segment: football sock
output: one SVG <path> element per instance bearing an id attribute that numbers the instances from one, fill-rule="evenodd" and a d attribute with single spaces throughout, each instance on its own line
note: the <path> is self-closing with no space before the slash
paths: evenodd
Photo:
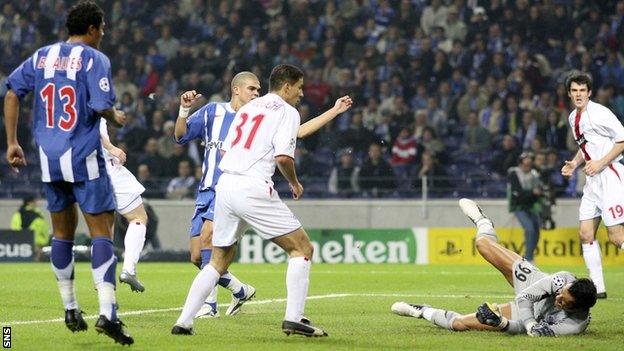
<path id="1" fill-rule="evenodd" d="M 204 304 L 209 305 L 212 309 L 213 311 L 217 311 L 217 303 L 218 293 L 218 289 L 215 287 L 210 293 L 204 301 Z"/>
<path id="2" fill-rule="evenodd" d="M 482 218 L 478 220 L 477 220 L 476 224 L 477 228 L 477 238 L 482 237 L 486 237 L 496 242 L 498 242 L 498 238 L 496 232 L 490 219 L 486 218 Z"/>
<path id="3" fill-rule="evenodd" d="M 290 321 L 299 322 L 303 316 L 309 283 L 309 276 L 311 265 L 311 261 L 305 257 L 294 257 L 289 260 L 286 277 L 287 295 L 287 303 L 286 307 L 285 320 Z"/>
<path id="4" fill-rule="evenodd" d="M 591 243 L 587 244 L 582 244 L 583 257 L 586 265 L 589 271 L 589 274 L 591 279 L 595 285 L 598 293 L 605 292 L 605 286 L 602 267 L 600 246 L 596 240 Z"/>
<path id="5" fill-rule="evenodd" d="M 140 257 L 141 252 L 145 241 L 146 231 L 146 227 L 143 223 L 137 222 L 131 222 L 128 226 L 124 240 L 125 251 L 124 252 L 124 260 L 122 270 L 127 272 L 133 275 L 136 274 L 135 269 Z"/>
<path id="6" fill-rule="evenodd" d="M 53 238 L 52 240 L 50 257 L 52 269 L 56 277 L 63 304 L 65 309 L 76 309 L 79 307 L 76 299 L 74 284 L 74 268 L 73 241 L 57 239 Z"/>
<path id="7" fill-rule="evenodd" d="M 232 292 L 233 296 L 240 299 L 245 297 L 246 294 L 243 283 L 236 277 L 232 274 L 230 272 L 226 271 L 221 277 L 218 282 L 219 285 L 224 287 L 228 289 Z"/>
<path id="8" fill-rule="evenodd" d="M 217 282 L 220 276 L 216 269 L 210 265 L 206 265 L 198 274 L 194 280 L 189 291 L 188 295 L 181 313 L 176 323 L 178 325 L 187 328 L 191 327 L 193 324 L 193 319 L 212 290 L 215 290 Z"/>
<path id="9" fill-rule="evenodd" d="M 92 247 L 91 251 L 92 261 L 92 273 L 95 286 L 98 292 L 98 297 L 100 309 L 100 315 L 103 315 L 111 321 L 117 321 L 116 309 L 117 309 L 115 297 L 115 274 L 117 259 L 114 254 L 112 241 L 105 237 L 95 237 L 92 241 Z"/>
<path id="10" fill-rule="evenodd" d="M 507 333 L 510 334 L 525 334 L 526 330 L 523 323 L 519 321 L 509 320 L 507 326 L 502 329 L 502 331 Z"/>
<path id="11" fill-rule="evenodd" d="M 212 249 L 201 249 L 200 252 L 201 258 L 201 262 L 200 269 L 202 269 L 210 262 L 212 251 Z"/>
<path id="12" fill-rule="evenodd" d="M 425 307 L 422 314 L 423 318 L 442 328 L 453 330 L 452 326 L 453 322 L 460 314 L 456 312 L 452 311 L 448 311 L 429 307 Z"/>

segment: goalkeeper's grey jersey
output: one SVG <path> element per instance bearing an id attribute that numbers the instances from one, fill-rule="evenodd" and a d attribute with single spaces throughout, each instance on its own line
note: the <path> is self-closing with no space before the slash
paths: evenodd
<path id="1" fill-rule="evenodd" d="M 556 335 L 578 334 L 586 329 L 590 321 L 590 315 L 589 310 L 569 311 L 560 310 L 555 307 L 555 297 L 566 285 L 576 280 L 575 276 L 568 272 L 563 271 L 557 273 L 545 276 L 520 292 L 517 296 L 515 300 L 518 306 L 519 318 L 526 328 L 530 324 L 542 322 L 548 323 Z"/>

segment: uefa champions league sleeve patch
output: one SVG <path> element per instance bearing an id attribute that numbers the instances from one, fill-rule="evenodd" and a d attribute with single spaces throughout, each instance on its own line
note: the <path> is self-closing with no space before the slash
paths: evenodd
<path id="1" fill-rule="evenodd" d="M 99 80 L 99 86 L 101 90 L 105 92 L 109 92 L 110 90 L 110 85 L 107 77 L 104 77 Z"/>

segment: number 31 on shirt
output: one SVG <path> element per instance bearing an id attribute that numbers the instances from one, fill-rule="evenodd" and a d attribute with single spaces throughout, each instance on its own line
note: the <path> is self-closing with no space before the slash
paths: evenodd
<path id="1" fill-rule="evenodd" d="M 263 120 L 265 116 L 263 114 L 259 114 L 252 118 L 251 117 L 251 121 L 253 125 L 247 138 L 246 139 L 244 146 L 245 149 L 250 149 L 258 129 Z M 236 136 L 232 144 L 232 148 L 239 143 L 243 137 L 243 128 L 249 119 L 248 113 L 242 113 L 241 116 L 241 121 L 235 128 L 236 132 Z"/>

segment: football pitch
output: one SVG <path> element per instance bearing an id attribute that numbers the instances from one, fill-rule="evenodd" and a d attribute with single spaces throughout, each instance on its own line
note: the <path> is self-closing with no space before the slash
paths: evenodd
<path id="1" fill-rule="evenodd" d="M 372 350 L 621 350 L 624 294 L 624 269 L 620 267 L 605 267 L 609 298 L 598 302 L 592 311 L 592 321 L 586 333 L 578 336 L 554 338 L 534 338 L 489 332 L 452 332 L 437 327 L 424 320 L 396 316 L 389 311 L 394 301 L 424 303 L 462 313 L 474 312 L 479 304 L 488 301 L 502 303 L 511 299 L 513 291 L 496 270 L 489 266 L 458 266 L 374 265 L 368 264 L 346 265 L 317 264 L 312 266 L 309 296 L 306 306 L 306 316 L 329 333 L 329 338 L 287 337 L 280 328 L 285 306 L 285 265 L 250 265 L 234 264 L 230 270 L 241 279 L 255 286 L 257 290 L 255 299 L 243 306 L 241 313 L 232 317 L 223 316 L 230 300 L 229 291 L 219 288 L 220 318 L 195 320 L 195 336 L 174 336 L 170 333 L 197 270 L 189 263 L 139 263 L 139 276 L 146 287 L 145 294 L 131 293 L 128 285 L 118 285 L 117 294 L 121 315 L 136 343 L 130 347 L 138 350 Z M 18 350 L 113 350 L 121 347 L 108 338 L 97 334 L 93 328 L 98 310 L 89 263 L 80 263 L 76 265 L 77 296 L 89 324 L 89 331 L 72 334 L 61 321 L 64 314 L 55 280 L 48 263 L 0 264 L 0 324 L 12 327 L 12 348 Z M 584 267 L 545 266 L 541 269 L 548 272 L 567 270 L 582 276 L 586 275 Z"/>

